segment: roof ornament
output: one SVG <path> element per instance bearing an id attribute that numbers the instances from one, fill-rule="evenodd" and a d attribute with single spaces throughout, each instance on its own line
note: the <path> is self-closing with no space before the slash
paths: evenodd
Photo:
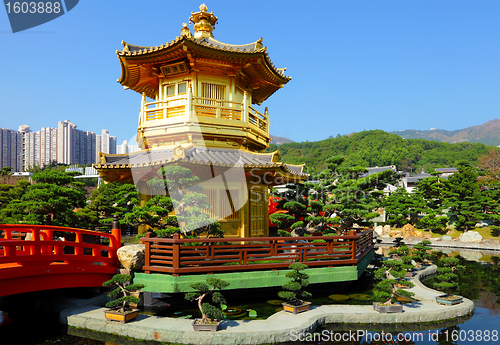
<path id="1" fill-rule="evenodd" d="M 195 28 L 194 38 L 210 37 L 214 38 L 212 33 L 214 29 L 214 25 L 218 22 L 218 18 L 213 15 L 213 12 L 208 13 L 207 5 L 203 4 L 199 6 L 200 12 L 195 13 L 191 12 L 191 16 L 189 19 L 189 21 L 194 23 L 194 30 Z"/>
<path id="2" fill-rule="evenodd" d="M 181 37 L 184 37 L 191 38 L 192 35 L 190 30 L 187 25 L 187 23 L 183 23 L 183 28 L 181 30 Z"/>
<path id="3" fill-rule="evenodd" d="M 122 39 L 121 43 L 123 46 L 123 52 L 128 53 L 129 51 L 128 44 L 124 41 Z"/>
<path id="4" fill-rule="evenodd" d="M 263 40 L 262 36 L 260 39 L 255 42 L 255 50 L 259 50 L 263 48 L 263 43 L 262 45 Z"/>

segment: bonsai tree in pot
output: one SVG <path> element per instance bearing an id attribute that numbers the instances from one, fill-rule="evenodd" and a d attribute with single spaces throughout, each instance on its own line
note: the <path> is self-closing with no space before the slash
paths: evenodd
<path id="1" fill-rule="evenodd" d="M 417 264 L 422 265 L 426 264 L 430 262 L 430 258 L 431 256 L 427 251 L 432 249 L 433 248 L 427 246 L 432 243 L 431 242 L 427 240 L 425 240 L 420 242 L 413 246 L 413 250 L 411 253 L 411 255 L 413 259 Z"/>
<path id="2" fill-rule="evenodd" d="M 185 299 L 192 301 L 197 301 L 202 318 L 200 319 L 196 319 L 193 323 L 194 330 L 205 330 L 216 331 L 220 321 L 215 321 L 224 319 L 224 314 L 222 310 L 222 305 L 226 305 L 226 301 L 220 290 L 227 287 L 230 283 L 218 278 L 211 277 L 206 279 L 206 283 L 200 283 L 192 284 L 191 288 L 197 291 L 192 292 L 185 293 Z M 211 302 L 204 302 L 205 298 L 211 297 Z"/>
<path id="3" fill-rule="evenodd" d="M 381 268 L 375 272 L 375 278 L 381 281 L 375 285 L 374 295 L 382 302 L 373 302 L 374 309 L 380 312 L 402 312 L 402 306 L 397 301 L 397 297 L 411 298 L 415 293 L 402 289 L 405 288 L 414 287 L 413 283 L 404 279 L 407 269 L 408 264 L 401 260 L 386 260 Z"/>
<path id="4" fill-rule="evenodd" d="M 410 251 L 410 248 L 407 246 L 403 244 L 404 245 L 398 245 L 392 250 L 389 253 L 393 260 L 397 260 L 404 256 L 408 256 Z"/>
<path id="5" fill-rule="evenodd" d="M 439 282 L 435 283 L 434 287 L 441 291 L 445 291 L 446 295 L 435 297 L 438 303 L 451 305 L 460 303 L 462 301 L 462 297 L 453 294 L 452 291 L 457 293 L 458 289 L 458 277 L 457 272 L 465 268 L 464 266 L 459 264 L 459 258 L 444 257 L 438 261 L 438 273 L 436 278 Z"/>
<path id="6" fill-rule="evenodd" d="M 307 268 L 308 266 L 302 263 L 292 263 L 289 267 L 292 271 L 285 274 L 286 277 L 292 280 L 282 286 L 285 291 L 278 292 L 279 297 L 288 301 L 288 303 L 283 303 L 284 310 L 295 314 L 304 311 L 308 310 L 311 303 L 301 299 L 306 298 L 311 298 L 312 294 L 303 289 L 309 285 L 309 276 L 301 271 Z"/>
<path id="7" fill-rule="evenodd" d="M 105 306 L 109 308 L 118 308 L 115 310 L 109 310 L 105 311 L 106 319 L 120 321 L 124 323 L 133 319 L 137 316 L 138 310 L 130 308 L 130 303 L 137 303 L 141 300 L 137 297 L 131 296 L 131 293 L 140 291 L 146 286 L 142 284 L 130 284 L 132 277 L 126 274 L 117 274 L 112 277 L 112 279 L 103 283 L 103 286 L 111 287 L 115 286 L 117 287 L 108 294 L 109 297 L 117 297 L 115 300 L 108 302 Z"/>
<path id="8" fill-rule="evenodd" d="M 393 250 L 389 252 L 389 256 L 390 254 L 395 262 L 401 261 L 398 263 L 392 265 L 396 265 L 401 269 L 407 270 L 406 271 L 405 276 L 408 277 L 412 277 L 413 275 L 412 271 L 414 267 L 412 263 L 412 259 L 410 256 L 410 249 L 407 245 L 402 245 Z"/>

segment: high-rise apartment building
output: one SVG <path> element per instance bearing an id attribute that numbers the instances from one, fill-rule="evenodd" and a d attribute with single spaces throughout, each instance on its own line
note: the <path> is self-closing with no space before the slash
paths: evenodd
<path id="1" fill-rule="evenodd" d="M 76 124 L 75 124 L 68 120 L 63 121 L 65 122 L 58 122 L 58 132 L 57 163 L 66 164 L 76 163 L 84 165 L 89 165 L 95 163 L 96 153 L 96 134 L 93 132 L 76 130 Z"/>
<path id="2" fill-rule="evenodd" d="M 116 136 L 110 136 L 109 134 L 109 130 L 104 129 L 101 131 L 101 135 L 96 135 L 96 148 L 95 152 L 96 152 L 95 162 L 99 162 L 99 152 L 108 153 L 112 153 L 116 154 L 117 152 L 117 140 Z"/>
<path id="3" fill-rule="evenodd" d="M 109 153 L 110 138 L 108 130 L 103 129 L 102 131 L 101 138 L 101 152 L 105 153 Z"/>
<path id="4" fill-rule="evenodd" d="M 106 147 L 106 152 L 112 154 L 116 153 L 116 136 L 110 136 L 108 130 L 102 130 L 102 135 L 97 135 L 93 132 L 77 130 L 77 125 L 68 120 L 58 122 L 58 128 L 45 127 L 38 131 L 32 132 L 29 126 L 25 125 L 20 126 L 18 131 L 2 128 L 0 128 L 0 142 L 1 146 L 0 155 L 0 169 L 4 167 L 11 167 L 13 171 L 24 171 L 35 166 L 43 167 L 52 163 L 90 165 L 99 161 L 99 157 L 98 152 L 102 151 L 102 147 Z"/>
<path id="5" fill-rule="evenodd" d="M 128 144 L 127 140 L 124 140 L 122 144 L 118 145 L 117 146 L 117 153 L 120 154 L 124 154 L 128 153 Z"/>
<path id="6" fill-rule="evenodd" d="M 110 136 L 109 139 L 109 153 L 112 154 L 116 154 L 117 152 L 116 153 L 117 144 L 117 140 L 116 136 Z"/>
<path id="7" fill-rule="evenodd" d="M 40 155 L 39 166 L 45 166 L 57 161 L 57 129 L 55 128 L 43 127 L 40 132 Z"/>
<path id="8" fill-rule="evenodd" d="M 21 160 L 20 157 L 22 157 L 22 135 L 20 132 L 4 128 L 0 128 L 0 142 L 1 146 L 0 153 L 0 169 L 6 167 L 11 167 L 12 171 L 16 171 L 20 169 Z"/>
<path id="9" fill-rule="evenodd" d="M 58 121 L 58 131 L 57 135 L 58 137 L 57 158 L 57 162 L 63 164 L 71 164 L 75 159 L 74 155 L 75 145 L 76 137 L 75 139 L 76 131 L 76 125 L 70 121 L 66 120 L 64 122 Z"/>

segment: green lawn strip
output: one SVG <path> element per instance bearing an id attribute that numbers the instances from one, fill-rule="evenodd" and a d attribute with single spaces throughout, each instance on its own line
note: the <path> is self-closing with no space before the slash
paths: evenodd
<path id="1" fill-rule="evenodd" d="M 500 240 L 500 236 L 496 236 L 492 235 L 492 231 L 490 227 L 484 227 L 482 228 L 475 228 L 468 230 L 471 231 L 475 231 L 479 233 L 483 238 L 484 239 L 495 239 Z M 415 230 L 421 231 L 425 234 L 431 234 L 432 238 L 439 238 L 446 234 L 443 234 L 433 233 L 428 230 L 422 229 L 417 229 Z M 454 233 L 450 235 L 453 238 L 457 238 L 464 232 L 459 230 L 454 230 Z M 400 228 L 394 228 L 391 230 L 403 230 Z"/>

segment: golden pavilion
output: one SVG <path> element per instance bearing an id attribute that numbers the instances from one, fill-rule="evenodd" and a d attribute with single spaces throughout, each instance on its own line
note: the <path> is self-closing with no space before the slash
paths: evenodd
<path id="1" fill-rule="evenodd" d="M 179 36 L 169 42 L 153 47 L 135 46 L 122 41 L 123 49 L 117 52 L 121 68 L 121 75 L 118 81 L 124 88 L 134 90 L 142 95 L 137 135 L 140 151 L 127 154 L 110 154 L 100 153 L 100 163 L 94 165 L 104 180 L 110 182 L 135 183 L 139 191 L 141 206 L 155 194 L 146 184 L 147 180 L 153 178 L 162 166 L 177 165 L 189 168 L 200 179 L 203 191 L 213 206 L 212 215 L 219 219 L 226 237 L 247 237 L 268 236 L 268 192 L 272 186 L 294 182 L 303 182 L 307 176 L 303 171 L 303 165 L 292 165 L 281 162 L 278 152 L 264 153 L 270 142 L 268 109 L 261 113 L 253 105 L 262 103 L 291 79 L 283 74 L 285 69 L 276 68 L 271 61 L 261 38 L 252 43 L 240 45 L 222 43 L 214 38 L 213 30 L 219 19 L 202 4 L 197 13 L 191 13 L 190 22 L 194 23 L 194 34 L 184 22 Z"/>

